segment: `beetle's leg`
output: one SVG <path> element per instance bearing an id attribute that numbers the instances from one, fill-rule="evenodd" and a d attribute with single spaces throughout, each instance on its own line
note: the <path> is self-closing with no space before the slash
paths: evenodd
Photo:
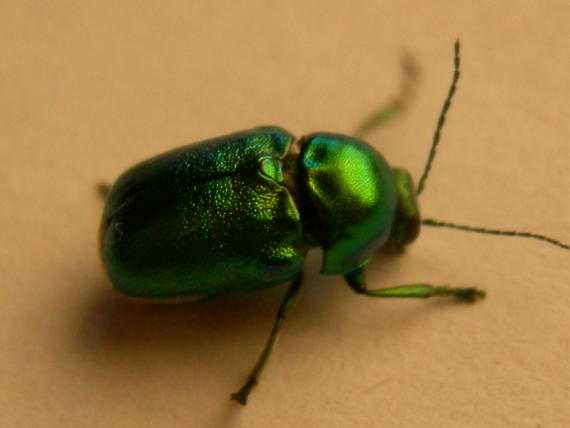
<path id="1" fill-rule="evenodd" d="M 434 286 L 427 284 L 416 284 L 404 285 L 388 288 L 376 289 L 370 290 L 366 288 L 366 282 L 363 268 L 360 268 L 344 276 L 346 280 L 353 290 L 361 294 L 372 297 L 393 298 L 391 297 L 412 298 L 427 298 L 433 296 L 453 296 L 458 299 L 465 301 L 472 302 L 485 297 L 485 291 L 470 287 L 466 288 L 454 288 L 446 286 Z"/>
<path id="2" fill-rule="evenodd" d="M 405 110 L 409 105 L 415 95 L 417 84 L 419 79 L 420 71 L 419 67 L 416 61 L 408 52 L 404 52 L 401 63 L 402 72 L 402 76 L 399 90 L 396 96 L 392 97 L 387 103 L 382 105 L 365 118 L 355 130 L 354 135 L 361 138 L 378 127 L 389 121 Z"/>
<path id="3" fill-rule="evenodd" d="M 231 398 L 243 405 L 245 405 L 249 394 L 256 385 L 277 340 L 281 325 L 283 321 L 296 299 L 302 282 L 302 273 L 299 273 L 297 277 L 292 282 L 284 299 L 278 311 L 274 325 L 269 338 L 257 362 L 247 380 L 237 393 L 232 393 Z"/>
<path id="4" fill-rule="evenodd" d="M 106 199 L 111 187 L 108 183 L 102 182 L 97 185 L 97 190 L 101 197 L 101 198 L 105 200 Z"/>

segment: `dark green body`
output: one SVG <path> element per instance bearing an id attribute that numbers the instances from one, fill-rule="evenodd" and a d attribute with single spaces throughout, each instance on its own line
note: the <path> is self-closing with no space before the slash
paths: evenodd
<path id="1" fill-rule="evenodd" d="M 136 165 L 121 176 L 110 192 L 104 212 L 104 228 L 102 242 L 103 260 L 115 288 L 122 293 L 132 297 L 164 299 L 258 290 L 288 281 L 300 271 L 304 258 L 304 247 L 299 213 L 291 196 L 283 184 L 261 172 L 262 159 L 278 161 L 286 155 L 293 140 L 292 136 L 277 128 L 252 132 L 243 132 L 174 150 Z"/>
<path id="2" fill-rule="evenodd" d="M 316 134 L 300 139 L 300 154 L 292 151 L 293 136 L 278 127 L 262 127 L 183 147 L 150 159 L 132 167 L 119 178 L 110 191 L 104 212 L 101 234 L 101 250 L 104 264 L 116 290 L 130 297 L 163 300 L 182 300 L 194 296 L 248 292 L 274 286 L 291 280 L 301 271 L 306 252 L 310 246 L 319 245 L 324 249 L 323 274 L 346 274 L 365 264 L 375 249 L 386 243 L 390 236 L 398 199 L 396 175 L 381 156 L 361 140 L 334 134 Z"/>

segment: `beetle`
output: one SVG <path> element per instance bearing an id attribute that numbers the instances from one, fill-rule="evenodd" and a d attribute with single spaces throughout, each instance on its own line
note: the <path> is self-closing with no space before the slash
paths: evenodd
<path id="1" fill-rule="evenodd" d="M 255 366 L 240 390 L 232 395 L 233 400 L 245 405 L 249 394 L 257 382 L 275 344 L 282 323 L 298 295 L 302 282 L 302 269 L 307 250 L 318 245 L 323 251 L 321 274 L 342 275 L 355 292 L 371 297 L 427 298 L 434 295 L 455 297 L 466 302 L 485 298 L 485 292 L 472 287 L 462 288 L 414 284 L 371 290 L 366 287 L 364 268 L 378 249 L 389 247 L 401 248 L 417 239 L 421 224 L 484 233 L 535 238 L 569 249 L 567 245 L 542 235 L 478 228 L 420 218 L 417 197 L 422 191 L 433 160 L 447 112 L 459 78 L 459 42 L 455 43 L 453 79 L 438 121 L 427 164 L 417 187 L 406 170 L 391 167 L 381 155 L 362 139 L 345 135 L 321 132 L 308 135 L 297 140 L 281 127 L 264 126 L 181 147 L 137 164 L 120 176 L 107 195 L 100 231 L 100 249 L 103 263 L 115 290 L 128 297 L 154 302 L 182 302 L 223 294 L 252 292 L 290 282 L 269 338 Z"/>

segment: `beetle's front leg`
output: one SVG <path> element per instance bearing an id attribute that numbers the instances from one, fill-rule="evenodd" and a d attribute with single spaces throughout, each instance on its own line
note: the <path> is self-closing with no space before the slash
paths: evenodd
<path id="1" fill-rule="evenodd" d="M 302 283 L 302 273 L 299 273 L 292 282 L 284 299 L 278 311 L 274 325 L 269 338 L 257 362 L 247 380 L 237 393 L 232 393 L 231 398 L 243 405 L 247 403 L 247 398 L 252 389 L 257 385 L 259 377 L 263 370 L 276 343 L 282 323 L 290 309 L 296 300 L 300 288 Z"/>
<path id="2" fill-rule="evenodd" d="M 366 282 L 363 268 L 360 268 L 344 276 L 346 280 L 353 290 L 360 294 L 372 297 L 393 298 L 391 297 L 412 298 L 426 298 L 434 296 L 452 296 L 463 301 L 472 302 L 485 297 L 485 292 L 481 290 L 471 287 L 463 288 L 458 288 L 445 286 L 434 286 L 427 284 L 416 284 L 404 285 L 388 288 L 376 289 L 370 290 L 366 288 Z"/>

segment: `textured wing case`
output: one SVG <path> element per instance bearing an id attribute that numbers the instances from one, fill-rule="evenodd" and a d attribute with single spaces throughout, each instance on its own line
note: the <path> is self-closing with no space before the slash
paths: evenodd
<path id="1" fill-rule="evenodd" d="M 300 270 L 304 257 L 303 238 L 299 213 L 289 192 L 280 180 L 280 160 L 287 154 L 293 137 L 284 130 L 274 127 L 263 127 L 179 148 L 136 165 L 122 175 L 111 189 L 104 212 L 101 247 L 104 262 L 115 288 L 128 296 L 153 299 L 180 299 L 188 296 L 251 291 L 273 286 L 288 281 Z M 271 167 L 269 175 L 262 167 L 268 163 Z"/>

